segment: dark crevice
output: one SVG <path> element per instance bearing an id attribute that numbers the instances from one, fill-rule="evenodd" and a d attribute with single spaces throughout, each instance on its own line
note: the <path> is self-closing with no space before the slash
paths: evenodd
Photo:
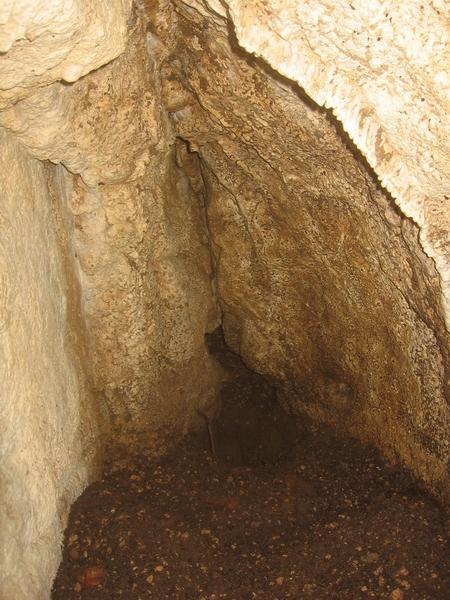
<path id="1" fill-rule="evenodd" d="M 210 352 L 220 363 L 225 371 L 222 386 L 222 408 L 216 422 L 212 423 L 215 439 L 216 456 L 236 465 L 256 466 L 277 464 L 291 453 L 303 433 L 300 420 L 285 411 L 278 402 L 276 389 L 262 376 L 248 369 L 240 357 L 231 351 L 226 345 L 222 328 L 206 336 Z M 203 447 L 207 449 L 209 440 L 203 435 Z"/>

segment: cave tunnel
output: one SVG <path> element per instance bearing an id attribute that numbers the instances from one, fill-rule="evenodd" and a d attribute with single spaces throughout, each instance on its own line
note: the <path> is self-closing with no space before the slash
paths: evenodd
<path id="1" fill-rule="evenodd" d="M 405 10 L 419 11 L 418 2 L 380 1 L 374 17 L 367 2 L 289 3 L 231 0 L 115 0 L 109 3 L 15 2 L 0 20 L 0 171 L 1 507 L 0 597 L 5 600 L 103 598 L 334 598 L 447 599 L 449 595 L 449 479 L 448 200 L 445 93 L 434 97 L 421 79 L 443 77 L 446 44 L 418 43 L 420 27 L 447 32 L 448 22 L 432 3 L 420 5 L 429 25 L 418 19 L 405 26 Z M 391 42 L 396 27 L 411 33 Z M 431 52 L 429 72 L 421 67 Z"/>

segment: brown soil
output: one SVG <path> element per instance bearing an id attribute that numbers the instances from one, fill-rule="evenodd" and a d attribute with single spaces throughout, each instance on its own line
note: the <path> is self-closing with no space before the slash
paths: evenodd
<path id="1" fill-rule="evenodd" d="M 169 454 L 150 461 L 140 456 L 130 456 L 126 466 L 116 469 L 111 465 L 103 480 L 90 486 L 73 506 L 64 544 L 63 560 L 54 584 L 52 600 L 91 599 L 236 599 L 342 599 L 387 598 L 393 600 L 448 600 L 450 596 L 449 523 L 434 502 L 416 487 L 405 472 L 388 468 L 375 451 L 325 428 L 311 429 L 284 412 L 276 403 L 274 390 L 260 377 L 247 370 L 239 359 L 224 348 L 218 333 L 208 339 L 213 353 L 219 357 L 226 371 L 223 387 L 223 407 L 219 418 L 212 424 L 213 456 L 206 421 L 202 433 L 186 440 Z"/>

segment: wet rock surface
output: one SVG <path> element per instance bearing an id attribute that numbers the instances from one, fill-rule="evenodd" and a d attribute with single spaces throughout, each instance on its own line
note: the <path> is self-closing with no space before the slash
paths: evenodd
<path id="1" fill-rule="evenodd" d="M 386 467 L 375 450 L 340 436 L 329 427 L 310 428 L 281 409 L 275 402 L 274 392 L 264 380 L 245 368 L 241 361 L 222 346 L 219 332 L 208 339 L 214 355 L 220 356 L 224 370 L 222 413 L 211 423 L 216 455 L 212 454 L 206 425 L 199 416 L 199 433 L 183 441 L 175 450 L 155 460 L 129 455 L 127 464 L 111 465 L 103 480 L 90 486 L 73 506 L 64 544 L 64 559 L 54 585 L 52 600 L 124 598 L 192 599 L 221 598 L 237 599 L 328 598 L 448 599 L 450 591 L 448 539 L 445 516 L 431 499 L 415 487 L 406 472 Z"/>

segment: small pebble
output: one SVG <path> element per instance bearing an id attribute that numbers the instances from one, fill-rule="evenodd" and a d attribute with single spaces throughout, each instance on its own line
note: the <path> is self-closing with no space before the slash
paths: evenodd
<path id="1" fill-rule="evenodd" d="M 79 551 L 74 547 L 72 547 L 69 552 L 69 554 L 70 558 L 74 560 L 78 560 L 80 555 L 79 556 Z"/>
<path id="2" fill-rule="evenodd" d="M 379 557 L 380 556 L 376 553 L 372 552 L 367 552 L 366 555 L 361 558 L 361 562 L 364 564 L 376 563 L 378 561 Z"/>
<path id="3" fill-rule="evenodd" d="M 78 581 L 83 584 L 84 587 L 96 587 L 102 584 L 106 581 L 107 577 L 106 570 L 100 565 L 96 565 L 86 568 L 78 577 Z"/>

